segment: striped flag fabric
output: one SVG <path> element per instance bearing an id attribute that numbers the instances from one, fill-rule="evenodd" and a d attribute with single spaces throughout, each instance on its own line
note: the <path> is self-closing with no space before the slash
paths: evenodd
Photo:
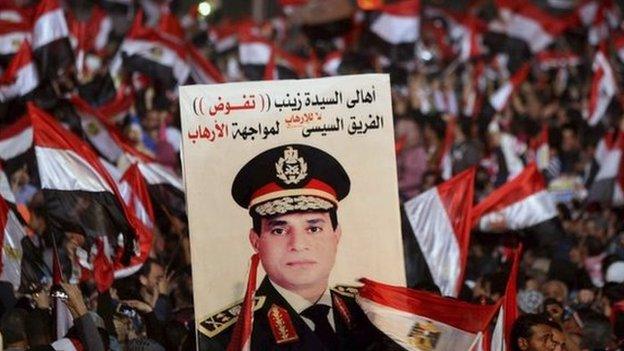
<path id="1" fill-rule="evenodd" d="M 454 299 L 442 297 L 431 293 L 383 284 L 366 279 L 362 279 L 363 286 L 355 299 L 373 325 L 406 350 L 415 351 L 471 350 L 478 345 L 498 309 L 500 304 L 488 305 L 477 305 Z"/>
<path id="2" fill-rule="evenodd" d="M 550 162 L 550 156 L 549 139 L 548 126 L 544 124 L 539 134 L 529 142 L 529 149 L 528 158 L 529 162 L 535 162 L 539 170 L 543 171 L 549 168 Z"/>
<path id="3" fill-rule="evenodd" d="M 190 75 L 193 80 L 196 84 L 210 84 L 223 83 L 225 81 L 220 71 L 196 48 L 189 44 L 187 47 L 187 51 L 189 55 Z"/>
<path id="4" fill-rule="evenodd" d="M 381 9 L 381 14 L 371 23 L 370 30 L 383 40 L 392 45 L 404 44 L 409 43 L 413 43 L 417 41 L 420 35 L 420 21 L 421 23 L 420 12 L 421 6 L 419 0 L 406 0 L 398 2 L 384 5 Z"/>
<path id="5" fill-rule="evenodd" d="M 9 62 L 11 57 L 18 52 L 23 42 L 30 38 L 30 26 L 26 21 L 13 22 L 0 19 L 0 64 L 6 67 L 5 63 Z"/>
<path id="6" fill-rule="evenodd" d="M 9 206 L 1 196 L 0 199 L 0 248 L 2 253 L 0 257 L 0 280 L 10 282 L 16 291 L 19 288 L 21 280 L 21 268 L 22 248 L 21 241 L 26 235 L 25 230 L 17 215 Z"/>
<path id="7" fill-rule="evenodd" d="M 594 159 L 598 167 L 597 172 L 589 188 L 588 196 L 586 200 L 589 203 L 624 203 L 624 193 L 622 195 L 624 171 L 624 162 L 622 162 L 622 154 L 624 150 L 624 132 L 620 131 L 608 131 L 599 142 L 594 155 Z"/>
<path id="8" fill-rule="evenodd" d="M 35 151 L 41 186 L 46 202 L 49 225 L 60 230 L 73 232 L 108 241 L 113 247 L 113 253 L 120 247 L 124 247 L 118 259 L 123 265 L 128 265 L 135 251 L 135 241 L 138 231 L 145 230 L 132 211 L 125 205 L 115 182 L 89 146 L 58 124 L 51 116 L 29 103 L 28 113 L 32 123 Z M 95 274 L 97 280 L 97 267 L 94 267 Z"/>
<path id="9" fill-rule="evenodd" d="M 473 223 L 478 224 L 480 230 L 488 232 L 496 230 L 496 224 L 504 221 L 505 229 L 512 230 L 526 229 L 556 218 L 558 213 L 554 202 L 547 190 L 545 182 L 535 163 L 531 163 L 519 174 L 514 178 L 495 190 L 478 204 L 474 208 L 472 212 Z"/>
<path id="10" fill-rule="evenodd" d="M 122 265 L 117 261 L 114 268 L 114 276 L 116 279 L 126 277 L 138 271 L 148 257 L 152 247 L 152 232 L 155 220 L 151 201 L 146 184 L 136 164 L 133 164 L 125 171 L 120 180 L 119 189 L 126 206 L 133 210 L 137 218 L 147 230 L 137 231 L 137 238 L 138 247 L 137 252 L 132 258 L 128 267 Z"/>
<path id="11" fill-rule="evenodd" d="M 597 50 L 592 67 L 593 75 L 589 93 L 589 102 L 585 117 L 590 126 L 594 126 L 598 124 L 604 116 L 609 105 L 617 90 L 617 86 L 612 68 L 605 53 L 601 50 Z"/>
<path id="12" fill-rule="evenodd" d="M 0 102 L 4 102 L 20 98 L 25 98 L 39 86 L 39 76 L 37 72 L 35 63 L 33 60 L 31 47 L 27 41 L 23 41 L 18 51 L 13 57 L 9 63 L 6 70 L 0 79 Z"/>
<path id="13" fill-rule="evenodd" d="M 509 37 L 520 39 L 526 43 L 530 50 L 534 53 L 540 52 L 553 42 L 568 26 L 568 22 L 555 16 L 551 15 L 544 11 L 536 5 L 528 1 L 516 1 L 506 2 L 500 1 L 499 6 L 503 20 L 501 28 L 496 28 L 491 24 L 491 30 L 500 30 Z"/>
<path id="14" fill-rule="evenodd" d="M 144 27 L 142 23 L 143 13 L 139 12 L 136 16 L 131 28 L 121 45 L 117 55 L 113 60 L 110 69 L 113 77 L 117 77 L 122 67 L 129 72 L 140 72 L 163 83 L 167 87 L 171 88 L 180 84 L 184 84 L 188 79 L 191 69 L 186 61 L 187 57 L 185 48 L 179 41 L 161 33 L 152 28 Z"/>
<path id="15" fill-rule="evenodd" d="M 492 107 L 497 111 L 502 111 L 507 105 L 512 95 L 517 89 L 527 78 L 530 71 L 530 66 L 528 63 L 524 63 L 511 77 L 511 78 L 502 85 L 490 96 L 489 101 Z"/>
<path id="16" fill-rule="evenodd" d="M 470 236 L 472 203 L 473 203 L 475 167 L 460 173 L 449 180 L 415 197 L 404 204 L 406 215 L 426 261 L 433 280 L 444 296 L 457 296 L 461 287 L 468 253 L 468 247 Z"/>
<path id="17" fill-rule="evenodd" d="M 38 5 L 36 9 L 34 19 L 34 25 L 32 31 L 32 46 L 35 58 L 37 62 L 40 76 L 45 77 L 56 77 L 61 72 L 73 65 L 75 61 L 69 37 L 69 31 L 66 19 L 62 8 L 59 4 L 57 0 L 42 0 Z"/>
<path id="18" fill-rule="evenodd" d="M 453 173 L 452 155 L 451 154 L 455 136 L 456 122 L 454 118 L 447 122 L 442 147 L 442 152 L 439 164 L 439 168 L 441 171 L 441 175 L 444 180 L 448 180 L 452 177 Z"/>

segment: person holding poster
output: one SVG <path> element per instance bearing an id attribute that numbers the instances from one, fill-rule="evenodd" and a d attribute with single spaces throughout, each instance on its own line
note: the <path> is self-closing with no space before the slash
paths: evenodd
<path id="1" fill-rule="evenodd" d="M 301 144 L 287 144 L 264 151 L 245 164 L 235 177 L 232 187 L 232 195 L 237 204 L 249 211 L 252 221 L 252 227 L 249 232 L 249 242 L 259 256 L 266 275 L 256 292 L 256 298 L 251 345 L 252 350 L 296 349 L 301 350 L 364 350 L 383 337 L 372 325 L 354 300 L 355 289 L 340 286 L 328 290 L 328 280 L 334 264 L 342 231 L 338 219 L 338 203 L 349 194 L 350 180 L 342 165 L 332 156 L 318 148 Z M 200 342 L 200 350 L 226 350 L 234 324 L 224 325 L 220 328 L 213 328 L 209 336 Z M 231 308 L 214 315 L 223 319 Z M 208 322 L 204 330 L 211 328 Z"/>

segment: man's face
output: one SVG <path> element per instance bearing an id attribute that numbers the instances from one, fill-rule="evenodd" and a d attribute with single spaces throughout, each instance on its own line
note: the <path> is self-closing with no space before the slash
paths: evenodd
<path id="1" fill-rule="evenodd" d="M 566 351 L 567 349 L 565 343 L 565 336 L 563 332 L 559 330 L 553 328 L 553 342 L 555 345 L 554 351 Z"/>
<path id="2" fill-rule="evenodd" d="M 164 277 L 164 270 L 162 266 L 152 262 L 149 273 L 145 276 L 142 276 L 141 279 L 142 284 L 152 293 L 157 289 L 158 284 Z"/>
<path id="3" fill-rule="evenodd" d="M 554 351 L 555 347 L 553 340 L 553 332 L 551 327 L 547 325 L 542 324 L 538 324 L 531 327 L 532 334 L 528 340 L 523 338 L 520 339 L 520 343 L 522 351 Z"/>
<path id="4" fill-rule="evenodd" d="M 329 212 L 299 212 L 268 218 L 261 218 L 261 231 L 259 235 L 252 229 L 250 233 L 250 242 L 259 256 L 265 270 L 272 281 L 284 288 L 296 292 L 305 289 L 313 289 L 327 286 L 327 281 L 334 264 L 337 248 L 341 233 L 340 228 L 333 229 Z"/>

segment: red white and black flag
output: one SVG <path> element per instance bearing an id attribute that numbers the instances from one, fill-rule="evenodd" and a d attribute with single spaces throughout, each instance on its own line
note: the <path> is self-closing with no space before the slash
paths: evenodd
<path id="1" fill-rule="evenodd" d="M 31 48 L 27 41 L 24 41 L 19 50 L 11 60 L 6 70 L 0 79 L 0 102 L 4 102 L 15 99 L 25 98 L 36 89 L 39 84 L 39 78 L 34 61 L 33 61 Z"/>
<path id="2" fill-rule="evenodd" d="M 617 86 L 612 68 L 606 55 L 602 50 L 598 50 L 595 55 L 594 62 L 592 66 L 593 76 L 590 88 L 589 103 L 585 116 L 588 123 L 592 126 L 598 124 L 603 117 L 611 101 L 617 90 Z"/>
<path id="3" fill-rule="evenodd" d="M 139 11 L 128 34 L 122 43 L 117 55 L 111 64 L 111 73 L 114 78 L 118 75 L 122 67 L 129 72 L 140 72 L 160 82 L 169 88 L 186 83 L 190 73 L 190 68 L 186 61 L 187 57 L 185 48 L 178 40 L 162 34 L 154 29 L 143 26 L 142 19 L 143 15 Z"/>
<path id="4" fill-rule="evenodd" d="M 16 54 L 23 42 L 30 38 L 30 25 L 26 22 L 21 21 L 19 22 L 13 22 L 0 19 L 0 65 L 6 68 L 6 64 L 14 54 Z"/>
<path id="5" fill-rule="evenodd" d="M 529 74 L 530 70 L 530 65 L 526 63 L 518 69 L 511 77 L 508 81 L 505 82 L 490 96 L 489 101 L 490 105 L 497 111 L 503 110 L 507 105 L 512 95 L 518 88 L 527 78 Z"/>
<path id="6" fill-rule="evenodd" d="M 550 14 L 541 9 L 536 5 L 528 1 L 498 1 L 499 10 L 501 14 L 502 22 L 491 22 L 490 27 L 491 30 L 501 32 L 510 37 L 519 39 L 525 42 L 531 51 L 531 52 L 536 53 L 541 51 L 551 44 L 558 36 L 566 30 L 570 23 L 564 20 Z"/>
<path id="7" fill-rule="evenodd" d="M 90 147 L 77 137 L 62 127 L 51 116 L 29 103 L 28 113 L 32 123 L 34 145 L 41 186 L 45 199 L 46 209 L 51 226 L 60 230 L 78 233 L 95 238 L 101 238 L 114 245 L 121 241 L 124 252 L 120 259 L 122 263 L 128 264 L 134 252 L 136 232 L 142 228 L 136 216 L 126 207 L 115 183 Z"/>
<path id="8" fill-rule="evenodd" d="M 383 284 L 366 279 L 362 279 L 364 286 L 360 288 L 356 300 L 372 324 L 406 350 L 416 351 L 427 350 L 473 350 L 481 340 L 494 316 L 499 308 L 499 304 L 489 305 L 481 305 L 473 304 L 454 299 L 442 297 L 431 293 Z"/>
<path id="9" fill-rule="evenodd" d="M 405 211 L 413 232 L 417 240 L 434 282 L 444 296 L 457 296 L 461 287 L 467 258 L 471 224 L 471 213 L 473 200 L 475 169 L 471 168 L 459 174 L 453 178 L 415 197 L 404 204 Z"/>
<path id="10" fill-rule="evenodd" d="M 74 57 L 69 38 L 69 30 L 63 10 L 57 0 L 42 0 L 38 5 L 35 12 L 34 23 L 32 31 L 32 46 L 41 77 L 52 78 L 56 77 L 63 71 L 74 64 Z"/>
<path id="11" fill-rule="evenodd" d="M 415 43 L 418 39 L 420 35 L 420 0 L 406 0 L 398 2 L 384 5 L 381 9 L 380 15 L 371 23 L 370 30 L 387 43 L 391 45 L 395 45 L 411 43 Z"/>
<path id="12" fill-rule="evenodd" d="M 124 266 L 117 262 L 114 267 L 114 278 L 122 278 L 128 276 L 139 270 L 148 257 L 152 246 L 152 231 L 154 228 L 154 214 L 147 186 L 136 164 L 132 164 L 126 171 L 121 178 L 119 188 L 121 194 L 127 207 L 133 210 L 137 218 L 146 230 L 137 231 L 137 239 L 138 247 L 135 249 L 137 254 L 132 257 L 129 266 Z"/>
<path id="13" fill-rule="evenodd" d="M 622 154 L 624 151 L 624 132 L 620 131 L 609 131 L 603 137 L 598 144 L 594 156 L 597 170 L 590 186 L 586 201 L 590 203 L 598 203 L 619 205 L 624 203 L 624 194 L 621 189 L 624 189 L 624 162 L 622 162 Z"/>
<path id="14" fill-rule="evenodd" d="M 556 218 L 558 213 L 554 202 L 550 194 L 547 190 L 545 181 L 534 162 L 525 168 L 522 172 L 499 188 L 495 190 L 482 201 L 474 207 L 472 214 L 474 222 L 479 224 L 479 228 L 484 231 L 495 231 L 494 223 L 504 222 L 506 230 L 518 230 L 525 229 Z"/>
<path id="15" fill-rule="evenodd" d="M 21 267 L 22 249 L 21 240 L 27 235 L 17 215 L 9 206 L 1 196 L 0 198 L 0 249 L 2 253 L 0 257 L 0 280 L 10 282 L 16 290 L 19 288 L 21 280 Z"/>

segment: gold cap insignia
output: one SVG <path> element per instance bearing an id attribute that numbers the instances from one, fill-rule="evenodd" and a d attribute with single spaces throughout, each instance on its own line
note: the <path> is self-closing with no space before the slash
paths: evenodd
<path id="1" fill-rule="evenodd" d="M 284 151 L 284 156 L 279 158 L 275 164 L 276 170 L 276 176 L 286 184 L 297 184 L 307 176 L 307 164 L 303 158 L 298 156 L 298 151 L 289 145 Z"/>

